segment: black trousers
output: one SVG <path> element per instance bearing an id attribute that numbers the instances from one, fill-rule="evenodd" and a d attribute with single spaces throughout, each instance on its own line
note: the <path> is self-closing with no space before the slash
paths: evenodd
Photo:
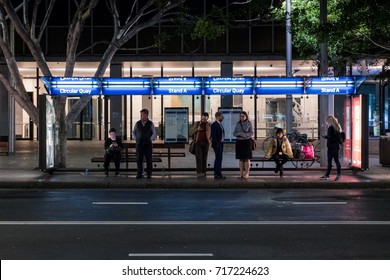
<path id="1" fill-rule="evenodd" d="M 325 176 L 329 176 L 330 173 L 332 168 L 332 160 L 334 160 L 336 164 L 337 171 L 337 175 L 340 175 L 341 173 L 341 165 L 339 159 L 339 148 L 335 149 L 328 149 L 327 152 L 327 162 L 328 160 L 327 170 Z"/>
<path id="2" fill-rule="evenodd" d="M 201 173 L 206 174 L 207 170 L 207 160 L 208 156 L 209 146 L 208 142 L 197 142 L 195 147 L 196 165 L 197 173 L 199 174 Z"/>
<path id="3" fill-rule="evenodd" d="M 111 152 L 109 153 L 105 153 L 104 160 L 104 169 L 107 173 L 109 168 L 110 162 L 112 159 L 114 162 L 115 168 L 115 172 L 119 172 L 120 166 L 121 153 L 119 152 Z"/>
<path id="4" fill-rule="evenodd" d="M 142 176 L 143 172 L 143 158 L 145 157 L 147 165 L 146 168 L 147 175 L 150 176 L 152 175 L 152 142 L 148 142 L 146 143 L 138 144 L 136 145 L 137 163 L 137 175 L 138 175 Z"/>
<path id="5" fill-rule="evenodd" d="M 214 175 L 217 176 L 222 176 L 222 170 L 223 152 L 224 143 L 219 143 L 218 145 L 213 147 L 215 153 L 214 168 Z"/>
<path id="6" fill-rule="evenodd" d="M 288 160 L 289 159 L 287 155 L 285 154 L 280 155 L 278 154 L 274 154 L 272 157 L 272 158 L 275 162 L 277 166 L 277 168 L 281 168 Z"/>

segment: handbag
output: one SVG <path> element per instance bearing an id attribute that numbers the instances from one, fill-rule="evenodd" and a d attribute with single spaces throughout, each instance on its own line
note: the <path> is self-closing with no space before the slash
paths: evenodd
<path id="1" fill-rule="evenodd" d="M 254 139 L 252 138 L 250 138 L 251 142 L 251 145 L 253 152 L 256 148 L 256 143 Z"/>
<path id="2" fill-rule="evenodd" d="M 196 144 L 194 140 L 190 143 L 189 147 L 189 151 L 191 154 L 195 154 L 195 144 Z"/>

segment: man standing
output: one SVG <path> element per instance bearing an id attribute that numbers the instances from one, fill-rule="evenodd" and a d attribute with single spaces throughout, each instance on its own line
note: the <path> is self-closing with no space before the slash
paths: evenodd
<path id="1" fill-rule="evenodd" d="M 146 157 L 147 166 L 146 168 L 147 178 L 150 179 L 152 174 L 152 143 L 156 138 L 156 132 L 155 127 L 152 121 L 150 121 L 148 117 L 149 113 L 147 109 L 142 109 L 140 112 L 140 120 L 136 122 L 132 134 L 133 137 L 136 141 L 137 168 L 137 174 L 136 178 L 138 179 L 142 178 L 143 170 L 143 158 Z"/>
<path id="2" fill-rule="evenodd" d="M 213 148 L 215 153 L 214 170 L 214 178 L 217 179 L 225 179 L 226 177 L 222 175 L 222 167 L 224 140 L 225 135 L 224 134 L 224 129 L 222 124 L 223 118 L 224 118 L 222 113 L 220 112 L 216 112 L 215 115 L 215 122 L 211 125 L 211 129 L 212 147 Z"/>

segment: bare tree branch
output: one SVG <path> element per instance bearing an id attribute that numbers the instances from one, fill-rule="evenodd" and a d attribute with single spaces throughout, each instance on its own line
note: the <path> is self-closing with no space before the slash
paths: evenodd
<path id="1" fill-rule="evenodd" d="M 12 6 L 9 0 L 0 0 L 0 4 L 5 10 L 15 29 L 21 38 L 26 44 L 40 69 L 45 76 L 51 76 L 51 72 L 44 58 L 43 53 L 39 44 L 37 41 L 33 40 L 28 32 L 21 22 L 15 11 Z"/>
<path id="2" fill-rule="evenodd" d="M 43 21 L 41 25 L 40 30 L 37 37 L 37 40 L 40 41 L 47 27 L 48 21 L 54 7 L 56 0 L 51 0 L 48 7 Z"/>

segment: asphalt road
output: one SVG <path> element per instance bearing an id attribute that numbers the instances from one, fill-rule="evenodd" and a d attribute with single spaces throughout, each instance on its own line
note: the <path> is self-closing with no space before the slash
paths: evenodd
<path id="1" fill-rule="evenodd" d="M 286 260 L 297 259 L 390 259 L 390 190 L 210 190 L 24 190 L 8 190 L 0 190 L 0 259 L 115 259 L 119 260 L 136 259 L 280 259 Z"/>

